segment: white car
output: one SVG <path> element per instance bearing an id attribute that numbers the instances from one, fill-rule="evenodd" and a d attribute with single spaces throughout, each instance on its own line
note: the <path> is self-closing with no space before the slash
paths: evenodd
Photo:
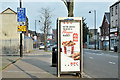
<path id="1" fill-rule="evenodd" d="M 44 49 L 46 47 L 44 45 L 40 45 L 39 49 Z"/>

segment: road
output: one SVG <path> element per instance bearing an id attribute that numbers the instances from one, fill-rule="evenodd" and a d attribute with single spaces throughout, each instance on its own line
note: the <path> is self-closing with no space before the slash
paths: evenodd
<path id="1" fill-rule="evenodd" d="M 96 50 L 84 49 L 83 53 L 84 51 L 84 72 L 88 75 L 93 78 L 118 78 L 118 54 L 113 52 L 105 51 L 100 51 L 98 50 L 94 51 Z"/>

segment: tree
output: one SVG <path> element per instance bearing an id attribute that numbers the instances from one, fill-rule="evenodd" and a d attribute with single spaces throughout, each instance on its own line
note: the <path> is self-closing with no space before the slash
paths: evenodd
<path id="1" fill-rule="evenodd" d="M 51 28 L 51 26 L 50 26 L 52 22 L 51 19 L 52 14 L 51 16 L 51 10 L 48 8 L 42 8 L 40 13 L 40 17 L 41 25 L 42 25 L 40 29 L 42 32 L 43 30 L 44 35 L 44 39 L 45 51 L 47 51 L 47 37 L 50 31 L 49 31 Z"/>
<path id="2" fill-rule="evenodd" d="M 89 31 L 89 28 L 87 27 L 87 23 L 85 23 L 85 20 L 87 19 L 83 19 L 83 43 L 87 42 L 87 35 L 89 35 L 89 38 L 93 36 L 92 35 Z"/>
<path id="3" fill-rule="evenodd" d="M 73 17 L 74 16 L 73 12 L 74 4 L 74 0 L 62 0 L 66 6 L 68 11 L 68 17 Z"/>

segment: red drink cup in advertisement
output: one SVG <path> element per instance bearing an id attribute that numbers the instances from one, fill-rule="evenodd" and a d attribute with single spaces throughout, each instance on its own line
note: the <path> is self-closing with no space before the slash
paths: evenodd
<path id="1" fill-rule="evenodd" d="M 64 54 L 68 56 L 72 56 L 74 51 L 74 46 L 64 46 Z"/>

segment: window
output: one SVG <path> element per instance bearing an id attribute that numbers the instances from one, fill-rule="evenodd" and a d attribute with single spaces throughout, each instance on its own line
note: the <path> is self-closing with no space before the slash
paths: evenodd
<path id="1" fill-rule="evenodd" d="M 105 34 L 106 36 L 106 26 L 104 29 Z"/>
<path id="2" fill-rule="evenodd" d="M 103 36 L 104 34 L 104 27 L 103 29 Z"/>
<path id="3" fill-rule="evenodd" d="M 118 21 L 117 19 L 115 25 L 116 23 L 116 28 L 118 25 Z"/>
<path id="4" fill-rule="evenodd" d="M 112 20 L 111 28 L 113 28 L 113 22 Z"/>
<path id="5" fill-rule="evenodd" d="M 116 4 L 115 14 L 117 15 L 118 8 Z"/>
<path id="6" fill-rule="evenodd" d="M 112 9 L 112 17 L 113 15 L 113 7 Z"/>
<path id="7" fill-rule="evenodd" d="M 109 28 L 106 29 L 108 29 L 107 33 L 108 31 L 108 36 L 109 34 Z"/>

